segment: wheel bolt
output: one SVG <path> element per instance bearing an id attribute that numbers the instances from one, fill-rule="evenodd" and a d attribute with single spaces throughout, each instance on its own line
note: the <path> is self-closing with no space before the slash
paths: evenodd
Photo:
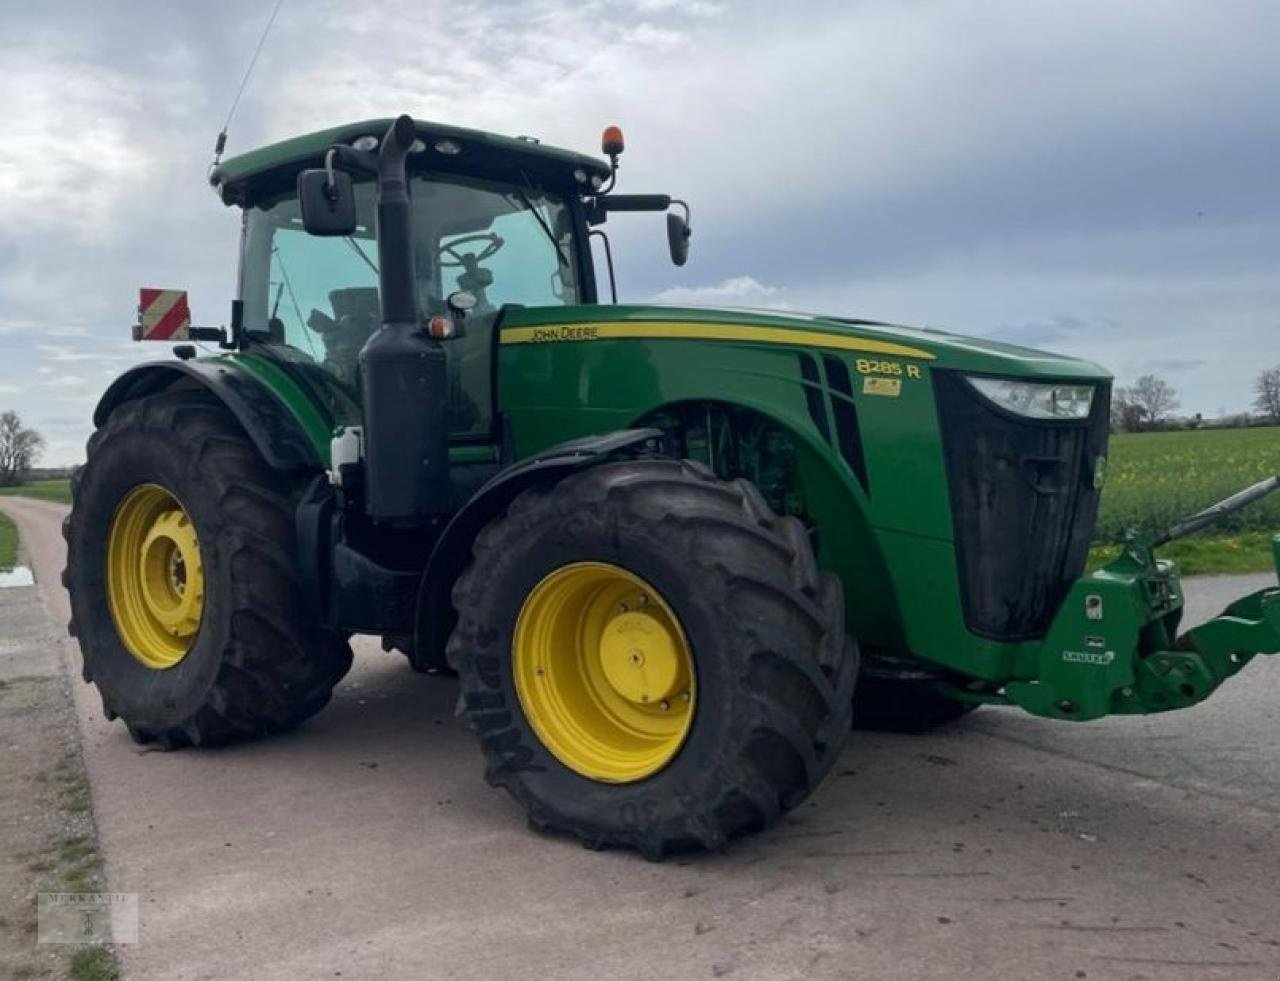
<path id="1" fill-rule="evenodd" d="M 667 711 L 670 707 L 670 703 L 665 699 L 660 702 L 660 709 L 663 711 Z"/>
<path id="2" fill-rule="evenodd" d="M 682 692 L 680 696 L 681 699 L 686 702 L 689 702 L 691 698 L 690 692 L 686 690 L 687 691 Z"/>

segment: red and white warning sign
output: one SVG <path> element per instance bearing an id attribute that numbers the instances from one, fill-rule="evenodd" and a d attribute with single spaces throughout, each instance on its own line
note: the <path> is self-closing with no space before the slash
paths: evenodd
<path id="1" fill-rule="evenodd" d="M 165 290 L 141 287 L 139 303 L 140 323 L 134 328 L 134 341 L 161 341 L 188 339 L 191 322 L 187 291 L 183 290 Z"/>

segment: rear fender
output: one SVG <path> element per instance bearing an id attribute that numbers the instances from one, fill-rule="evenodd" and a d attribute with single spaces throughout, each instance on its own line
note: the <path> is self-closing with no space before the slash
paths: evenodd
<path id="1" fill-rule="evenodd" d="M 125 402 L 182 384 L 199 385 L 211 391 L 233 414 L 269 465 L 283 471 L 315 471 L 323 468 L 323 464 L 293 413 L 260 380 L 230 362 L 189 360 L 150 363 L 137 366 L 125 372 L 110 385 L 98 403 L 93 418 L 95 426 L 101 427 L 113 411 Z"/>
<path id="2" fill-rule="evenodd" d="M 656 453 L 662 451 L 662 430 L 642 427 L 560 443 L 500 471 L 481 487 L 452 518 L 432 549 L 417 597 L 414 625 L 413 660 L 418 668 L 445 667 L 444 648 L 456 620 L 451 598 L 452 587 L 471 559 L 473 541 L 485 525 L 501 514 L 519 494 L 535 485 L 554 484 L 573 472 L 616 458 L 645 452 Z"/>

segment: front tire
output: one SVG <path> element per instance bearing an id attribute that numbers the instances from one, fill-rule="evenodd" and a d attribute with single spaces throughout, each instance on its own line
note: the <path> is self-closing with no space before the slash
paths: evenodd
<path id="1" fill-rule="evenodd" d="M 448 646 L 449 662 L 459 671 L 464 711 L 486 754 L 486 779 L 505 788 L 523 805 L 534 828 L 567 831 L 591 847 L 632 846 L 651 858 L 687 848 L 719 848 L 735 837 L 761 829 L 805 798 L 829 771 L 848 735 L 858 652 L 845 635 L 842 594 L 836 577 L 818 571 L 803 527 L 793 518 L 774 516 L 752 484 L 720 481 L 706 468 L 687 461 L 649 460 L 598 465 L 550 487 L 527 490 L 476 538 L 474 561 L 453 589 L 459 620 Z"/>
<path id="2" fill-rule="evenodd" d="M 130 401 L 116 409 L 89 441 L 88 460 L 72 480 L 73 508 L 64 525 L 69 560 L 63 577 L 72 601 L 71 634 L 78 639 L 84 660 L 83 677 L 98 687 L 108 719 L 122 718 L 135 739 L 171 748 L 189 744 L 210 745 L 288 729 L 321 710 L 353 659 L 345 638 L 305 624 L 297 592 L 293 508 L 299 488 L 267 465 L 226 407 L 206 391 L 181 388 Z"/>

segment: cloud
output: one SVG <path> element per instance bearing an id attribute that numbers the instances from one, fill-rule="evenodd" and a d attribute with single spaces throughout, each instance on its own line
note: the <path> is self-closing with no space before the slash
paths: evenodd
<path id="1" fill-rule="evenodd" d="M 645 14 L 664 14 L 676 12 L 685 16 L 706 18 L 719 16 L 727 12 L 729 4 L 722 2 L 710 2 L 710 0 L 634 0 L 634 9 Z"/>
<path id="2" fill-rule="evenodd" d="M 285 6 L 231 127 L 230 154 L 332 124 L 401 112 L 596 152 L 601 125 L 618 121 L 627 134 L 620 189 L 671 192 L 691 202 L 694 234 L 690 265 L 672 268 L 655 215 L 615 215 L 608 223 L 623 296 L 686 303 L 787 307 L 930 325 L 1058 349 L 1106 364 L 1127 380 L 1155 361 L 1204 361 L 1177 378 L 1186 409 L 1246 408 L 1254 365 L 1279 362 L 1280 199 L 1273 174 L 1280 138 L 1266 94 L 1280 88 L 1272 39 L 1280 33 L 1280 4 L 1241 0 L 1222 10 L 1206 5 L 934 0 L 818 0 L 808 5 L 700 0 L 526 0 L 462 5 L 314 0 Z M 213 22 L 205 5 L 145 0 L 115 5 L 69 0 L 55 4 L 5 4 L 0 31 L 13 40 L 0 71 L 9 98 L 0 163 L 0 385 L 22 389 L 32 423 L 82 418 L 46 455 L 50 462 L 76 462 L 89 427 L 88 411 L 110 374 L 168 349 L 127 344 L 139 286 L 188 287 L 197 324 L 224 324 L 235 281 L 238 214 L 212 197 L 204 180 L 213 138 L 266 16 L 253 0 L 226 0 Z M 30 380 L 70 374 L 85 384 L 27 391 Z"/>
<path id="3" fill-rule="evenodd" d="M 998 327 L 988 335 L 999 340 L 1032 347 L 1048 345 L 1060 342 L 1088 329 L 1090 325 L 1081 318 L 1069 315 L 1057 315 L 1046 321 Z"/>
<path id="4" fill-rule="evenodd" d="M 60 387 L 66 387 L 79 388 L 87 385 L 87 380 L 81 376 L 65 373 L 58 374 L 56 373 L 42 378 L 42 384 Z"/>
<path id="5" fill-rule="evenodd" d="M 1155 359 L 1144 362 L 1141 367 L 1141 373 L 1183 373 L 1204 367 L 1208 362 L 1201 358 L 1188 358 L 1184 359 L 1172 358 L 1165 359 Z"/>
<path id="6" fill-rule="evenodd" d="M 103 244 L 123 219 L 132 198 L 155 186 L 164 164 L 141 137 L 143 126 L 160 124 L 191 87 L 178 73 L 160 70 L 156 59 L 145 57 L 132 64 L 135 70 L 101 61 L 72 31 L 66 40 L 52 46 L 11 47 L 0 67 L 0 87 L 19 96 L 6 101 L 5 138 L 0 143 L 0 226 L 23 228 L 26 235 L 48 230 L 73 241 Z M 154 105 L 152 92 L 165 91 L 165 105 Z"/>
<path id="7" fill-rule="evenodd" d="M 665 305 L 744 307 L 787 309 L 791 306 L 786 302 L 783 289 L 762 284 L 750 276 L 736 276 L 712 285 L 688 287 L 674 287 L 660 292 L 653 297 L 653 302 Z"/>
<path id="8" fill-rule="evenodd" d="M 46 361 L 54 363 L 83 362 L 110 362 L 131 363 L 150 359 L 154 356 L 166 356 L 170 349 L 164 345 L 152 343 L 142 344 L 117 338 L 106 338 L 97 335 L 84 345 L 75 347 L 63 345 L 39 344 L 34 347 L 44 355 Z"/>

